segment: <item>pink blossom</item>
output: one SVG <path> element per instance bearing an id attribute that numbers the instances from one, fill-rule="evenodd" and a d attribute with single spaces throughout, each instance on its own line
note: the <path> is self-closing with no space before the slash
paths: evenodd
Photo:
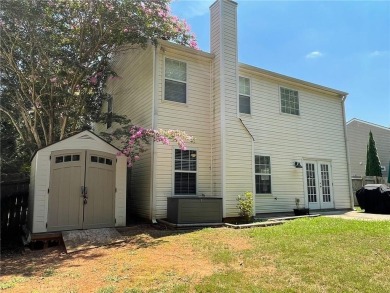
<path id="1" fill-rule="evenodd" d="M 140 159 L 140 153 L 147 151 L 146 145 L 148 141 L 152 140 L 156 142 L 160 142 L 165 145 L 169 145 L 171 140 L 176 142 L 180 149 L 186 150 L 186 142 L 194 142 L 194 137 L 187 135 L 184 131 L 176 130 L 163 130 L 147 129 L 134 125 L 129 129 L 129 134 L 130 138 L 126 141 L 124 141 L 124 147 L 121 153 L 127 157 L 128 165 L 130 168 L 134 163 Z"/>
<path id="2" fill-rule="evenodd" d="M 198 44 L 197 44 L 196 40 L 192 39 L 190 42 L 190 44 L 189 44 L 191 48 L 193 48 L 199 50 Z"/>
<path id="3" fill-rule="evenodd" d="M 97 78 L 98 77 L 94 76 L 89 79 L 89 80 L 91 84 L 96 85 L 97 83 Z"/>
<path id="4" fill-rule="evenodd" d="M 55 83 L 57 81 L 57 77 L 52 77 L 51 79 L 50 77 L 50 82 L 53 83 Z"/>

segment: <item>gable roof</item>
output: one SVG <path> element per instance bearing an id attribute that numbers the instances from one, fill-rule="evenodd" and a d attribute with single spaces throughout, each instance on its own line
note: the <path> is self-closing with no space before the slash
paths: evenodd
<path id="1" fill-rule="evenodd" d="M 243 63 L 239 63 L 239 67 L 244 70 L 248 70 L 260 75 L 276 80 L 290 83 L 297 84 L 304 87 L 328 93 L 338 96 L 343 97 L 348 95 L 348 93 L 343 91 L 338 90 L 323 86 L 313 83 L 302 80 L 277 73 L 257 67 Z M 212 59 L 216 56 L 214 54 L 177 44 L 164 40 L 159 40 L 159 43 L 164 49 L 167 48 L 180 51 L 191 55 L 191 56 L 210 59 Z"/>
<path id="2" fill-rule="evenodd" d="M 372 126 L 378 128 L 383 129 L 389 131 L 390 131 L 390 128 L 388 127 L 383 126 L 369 122 L 359 119 L 355 118 L 354 118 L 350 120 L 345 124 L 347 125 L 351 124 L 353 122 L 357 122 Z"/>
<path id="3" fill-rule="evenodd" d="M 106 144 L 109 145 L 119 151 L 121 151 L 119 149 L 96 134 L 89 130 L 83 130 L 61 140 L 48 145 L 39 149 L 35 151 L 31 157 L 31 159 L 30 160 L 31 162 L 38 152 L 46 148 L 53 146 L 53 145 L 61 143 L 74 137 L 79 135 L 81 136 L 78 138 L 85 139 L 91 139 L 91 137 L 89 135 L 95 136 L 94 137 Z M 82 136 L 81 134 L 85 133 Z"/>

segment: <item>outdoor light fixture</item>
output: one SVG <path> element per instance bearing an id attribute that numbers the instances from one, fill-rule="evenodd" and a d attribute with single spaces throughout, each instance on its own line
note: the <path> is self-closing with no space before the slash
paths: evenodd
<path id="1" fill-rule="evenodd" d="M 296 168 L 302 168 L 302 166 L 300 162 L 296 161 L 295 160 L 294 165 Z"/>

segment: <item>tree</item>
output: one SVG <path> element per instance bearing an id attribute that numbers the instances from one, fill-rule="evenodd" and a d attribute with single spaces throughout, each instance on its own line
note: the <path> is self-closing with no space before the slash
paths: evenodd
<path id="1" fill-rule="evenodd" d="M 104 134 L 110 136 L 105 139 L 109 141 L 116 138 L 121 144 L 121 152 L 117 155 L 125 155 L 127 158 L 128 166 L 131 167 L 134 163 L 140 159 L 140 155 L 147 150 L 146 146 L 152 141 L 164 144 L 165 145 L 169 145 L 171 141 L 175 142 L 181 150 L 186 150 L 187 148 L 186 144 L 196 141 L 194 137 L 187 134 L 186 132 L 178 130 L 165 130 L 161 129 L 157 130 L 153 129 L 148 129 L 138 126 L 132 125 L 129 130 L 125 127 L 116 129 L 113 134 Z"/>
<path id="2" fill-rule="evenodd" d="M 29 163 L 30 155 L 25 150 L 20 143 L 18 135 L 13 129 L 12 125 L 6 120 L 1 117 L 0 120 L 0 138 L 1 136 L 0 144 L 1 156 L 0 154 L 1 175 L 5 174 L 26 173 L 29 171 Z"/>
<path id="3" fill-rule="evenodd" d="M 381 177 L 382 175 L 381 169 L 381 165 L 378 157 L 374 139 L 371 131 L 370 130 L 369 137 L 369 141 L 367 147 L 366 171 L 366 176 L 377 176 Z"/>
<path id="4" fill-rule="evenodd" d="M 130 50 L 136 46 L 145 46 L 149 42 L 156 45 L 159 39 L 167 39 L 182 44 L 197 48 L 195 39 L 186 23 L 170 13 L 169 6 L 170 0 L 143 1 L 139 0 L 87 0 L 80 1 L 60 0 L 3 0 L 1 4 L 0 21 L 1 47 L 0 45 L 1 77 L 0 91 L 1 97 L 0 112 L 4 121 L 17 133 L 17 140 L 31 155 L 37 150 L 84 129 L 90 129 L 92 122 L 105 122 L 108 118 L 107 114 L 101 114 L 102 102 L 109 98 L 104 89 L 107 80 L 116 75 L 110 66 L 110 61 L 113 55 L 120 50 Z M 109 117 L 114 122 L 128 122 L 125 117 L 114 115 Z"/>

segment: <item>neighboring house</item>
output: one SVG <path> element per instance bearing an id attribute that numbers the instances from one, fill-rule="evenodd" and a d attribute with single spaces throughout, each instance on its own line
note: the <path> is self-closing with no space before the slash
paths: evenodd
<path id="1" fill-rule="evenodd" d="M 365 176 L 367 148 L 369 137 L 369 132 L 372 132 L 381 166 L 382 172 L 382 177 L 388 178 L 390 158 L 390 128 L 378 125 L 354 118 L 347 123 L 347 137 L 351 171 L 351 175 L 358 177 Z"/>
<path id="2" fill-rule="evenodd" d="M 295 198 L 300 198 L 302 204 L 313 209 L 334 209 L 351 208 L 351 192 L 346 143 L 344 104 L 347 93 L 272 72 L 238 62 L 237 25 L 237 5 L 234 1 L 218 0 L 211 7 L 211 54 L 161 40 L 157 47 L 150 46 L 145 49 L 133 49 L 119 53 L 114 62 L 115 70 L 120 77 L 110 81 L 109 90 L 113 97 L 109 107 L 111 111 L 128 116 L 134 124 L 156 129 L 180 129 L 195 137 L 197 141 L 186 151 L 181 151 L 175 146 L 152 144 L 150 151 L 143 154 L 141 160 L 136 162 L 132 171 L 130 205 L 133 214 L 152 220 L 167 217 L 167 197 L 179 195 L 223 196 L 223 217 L 234 217 L 238 215 L 237 195 L 247 191 L 253 191 L 256 213 L 291 211 L 295 206 Z"/>

